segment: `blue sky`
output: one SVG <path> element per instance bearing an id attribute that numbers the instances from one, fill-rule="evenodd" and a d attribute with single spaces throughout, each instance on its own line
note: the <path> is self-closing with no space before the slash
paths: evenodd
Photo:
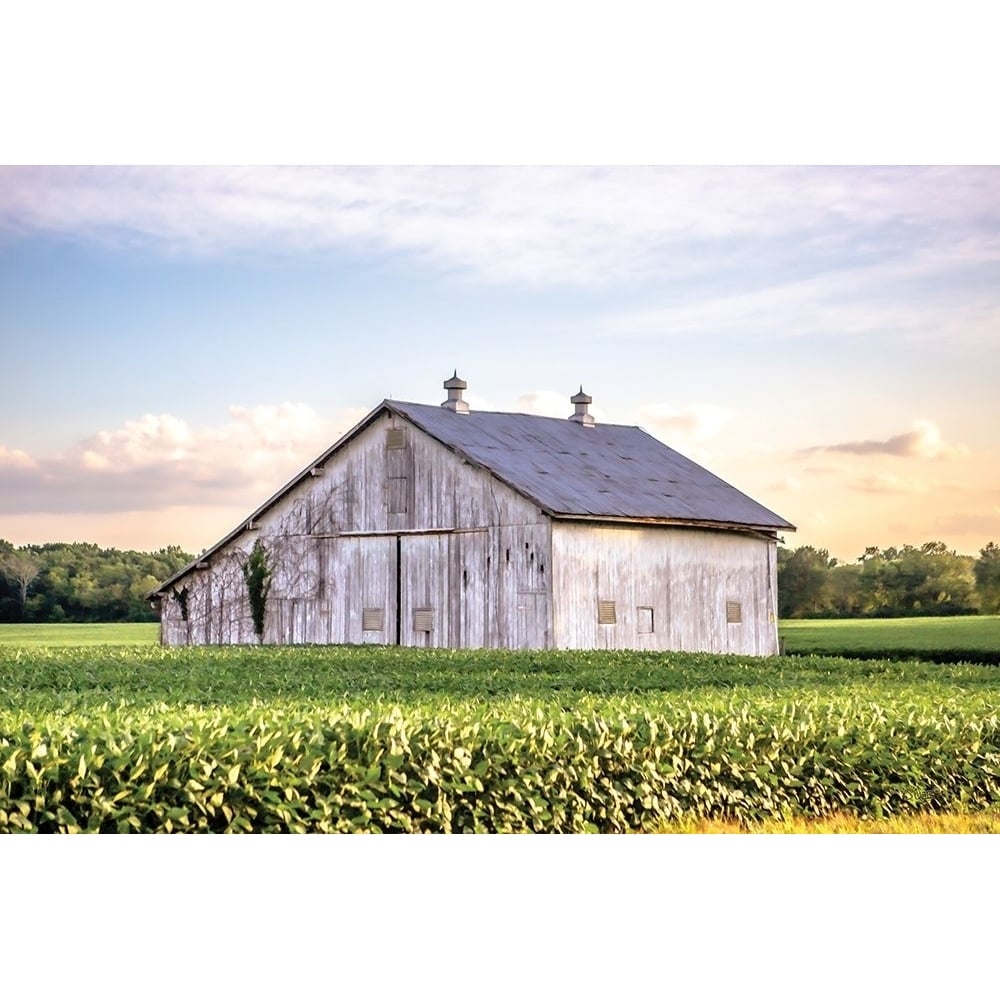
<path id="1" fill-rule="evenodd" d="M 569 415 L 568 398 L 582 381 L 603 421 L 640 424 L 800 526 L 789 544 L 814 544 L 851 559 L 870 544 L 915 544 L 934 538 L 971 553 L 1000 535 L 1000 465 L 994 438 L 1000 412 L 1000 171 L 996 168 L 538 168 L 96 168 L 0 168 L 0 326 L 5 388 L 0 406 L 0 535 L 18 543 L 78 539 L 131 547 L 207 547 L 384 396 L 438 403 L 443 379 L 457 366 L 474 407 Z"/>

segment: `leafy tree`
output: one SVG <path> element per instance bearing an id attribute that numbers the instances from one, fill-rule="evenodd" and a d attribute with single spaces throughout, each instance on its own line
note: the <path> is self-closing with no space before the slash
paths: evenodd
<path id="1" fill-rule="evenodd" d="M 778 567 L 779 579 L 778 583 L 779 615 L 784 618 L 794 618 L 822 613 L 829 605 L 829 571 L 836 563 L 825 549 L 818 550 L 810 546 L 803 546 L 789 553 L 779 550 Z"/>
<path id="2" fill-rule="evenodd" d="M 981 604 L 981 612 L 988 614 L 1000 614 L 1000 546 L 991 541 L 980 551 L 980 557 L 976 562 L 974 568 L 974 575 Z"/>
<path id="3" fill-rule="evenodd" d="M 0 575 L 0 621 L 152 621 L 157 616 L 143 596 L 191 560 L 191 556 L 174 546 L 151 553 L 105 549 L 86 543 L 52 543 L 16 548 L 0 538 L 0 564 L 12 556 L 28 555 L 39 564 L 38 574 L 23 595 L 19 583 Z"/>
<path id="4" fill-rule="evenodd" d="M 906 544 L 902 549 L 869 547 L 860 559 L 862 570 L 860 580 L 864 613 L 875 616 L 888 617 L 974 613 L 977 605 L 971 559 L 949 550 L 942 542 L 926 542 L 919 548 Z"/>
<path id="5" fill-rule="evenodd" d="M 831 568 L 828 575 L 828 588 L 829 608 L 831 616 L 848 618 L 861 616 L 864 612 L 864 601 L 860 581 L 862 570 L 859 564 L 843 563 Z"/>
<path id="6" fill-rule="evenodd" d="M 965 614 L 975 613 L 983 601 L 984 582 L 994 578 L 989 574 L 995 566 L 1000 591 L 1000 548 L 994 547 L 987 562 L 990 568 L 977 568 L 985 561 L 958 554 L 939 541 L 929 541 L 918 547 L 904 544 L 903 548 L 868 546 L 855 564 L 839 565 L 825 551 L 806 546 L 789 553 L 779 550 L 779 612 L 784 617 L 824 616 L 835 617 L 884 617 Z"/>

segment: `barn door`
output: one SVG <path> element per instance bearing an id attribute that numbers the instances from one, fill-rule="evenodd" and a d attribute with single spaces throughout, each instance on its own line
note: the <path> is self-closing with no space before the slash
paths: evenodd
<path id="1" fill-rule="evenodd" d="M 486 551 L 486 531 L 464 531 L 398 536 L 399 624 L 399 642 L 403 645 L 461 648 L 480 648 L 485 646 L 485 623 L 487 610 Z"/>
<path id="2" fill-rule="evenodd" d="M 443 534 L 399 535 L 399 642 L 403 646 L 449 646 L 450 607 L 448 553 L 448 535 Z"/>
<path id="3" fill-rule="evenodd" d="M 548 645 L 546 626 L 547 604 L 547 594 L 533 591 L 519 591 L 516 598 L 516 649 L 533 649 L 544 648 Z"/>
<path id="4" fill-rule="evenodd" d="M 323 558 L 325 566 L 318 605 L 320 621 L 318 628 L 321 635 L 313 641 L 336 643 L 394 644 L 396 640 L 396 602 L 397 546 L 395 536 L 341 537 L 327 540 Z"/>

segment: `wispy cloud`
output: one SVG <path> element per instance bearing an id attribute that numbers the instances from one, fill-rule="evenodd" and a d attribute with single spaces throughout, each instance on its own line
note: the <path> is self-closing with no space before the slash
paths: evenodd
<path id="1" fill-rule="evenodd" d="M 849 487 L 857 491 L 876 494 L 894 494 L 927 493 L 930 487 L 922 480 L 914 478 L 900 477 L 890 473 L 880 473 L 873 475 L 860 477 L 849 482 Z"/>
<path id="2" fill-rule="evenodd" d="M 912 431 L 895 435 L 883 440 L 871 440 L 851 441 L 828 445 L 817 445 L 802 450 L 800 454 L 811 454 L 817 452 L 832 452 L 856 455 L 882 455 L 917 458 L 954 458 L 969 455 L 969 449 L 963 445 L 946 443 L 937 425 L 927 420 L 916 420 Z"/>
<path id="3" fill-rule="evenodd" d="M 272 492 L 364 415 L 361 411 L 343 411 L 333 420 L 324 420 L 304 404 L 283 403 L 278 405 L 230 406 L 228 420 L 218 425 L 195 427 L 177 416 L 147 414 L 116 429 L 91 435 L 61 455 L 37 457 L 0 446 L 0 513 L 155 510 L 167 507 L 230 504 L 244 496 L 251 505 Z"/>
<path id="4" fill-rule="evenodd" d="M 672 437 L 688 441 L 703 442 L 717 435 L 732 418 L 730 412 L 722 407 L 706 404 L 696 404 L 678 408 L 667 404 L 647 404 L 639 409 L 640 422 L 665 439 Z"/>
<path id="5" fill-rule="evenodd" d="M 515 400 L 514 411 L 535 415 L 555 417 L 568 417 L 573 411 L 572 405 L 568 401 L 570 395 L 547 389 L 543 389 L 522 394 Z"/>
<path id="6" fill-rule="evenodd" d="M 769 491 L 781 493 L 784 492 L 797 493 L 801 491 L 802 486 L 799 480 L 792 476 L 787 476 L 782 479 L 771 483 L 768 487 Z"/>
<path id="7" fill-rule="evenodd" d="M 852 254 L 824 261 L 818 274 L 795 278 L 794 269 L 778 268 L 756 288 L 726 293 L 711 288 L 697 289 L 684 301 L 602 317 L 593 323 L 598 330 L 610 336 L 681 336 L 701 333 L 751 335 L 860 337 L 874 335 L 982 343 L 993 343 L 1000 334 L 1000 303 L 995 286 L 990 281 L 972 289 L 962 286 L 969 277 L 1000 265 L 1000 240 L 990 233 L 966 240 L 963 246 L 898 248 L 887 257 Z"/>
<path id="8" fill-rule="evenodd" d="M 974 262 L 997 252 L 991 237 L 1000 218 L 1000 171 L 992 168 L 393 168 L 5 168 L 0 175 L 0 225 L 10 233 L 57 233 L 118 244 L 157 243 L 172 251 L 211 254 L 246 248 L 298 251 L 342 247 L 411 253 L 436 266 L 497 282 L 600 284 L 727 270 L 735 261 L 758 262 L 763 252 L 788 260 L 848 253 L 856 259 L 876 260 L 881 254 L 910 256 L 917 245 Z M 726 309 L 746 310 L 753 302 L 735 300 Z"/>
<path id="9" fill-rule="evenodd" d="M 935 522 L 933 530 L 941 533 L 970 536 L 974 537 L 978 541 L 983 539 L 1000 541 L 1000 507 L 995 506 L 989 512 L 958 512 L 941 517 Z"/>
<path id="10" fill-rule="evenodd" d="M 520 412 L 535 415 L 562 418 L 567 418 L 575 411 L 570 399 L 574 392 L 561 392 L 550 389 L 540 389 L 521 394 L 515 401 L 513 408 L 515 412 Z M 604 422 L 608 419 L 605 410 L 596 404 L 590 404 L 589 411 L 597 422 Z"/>

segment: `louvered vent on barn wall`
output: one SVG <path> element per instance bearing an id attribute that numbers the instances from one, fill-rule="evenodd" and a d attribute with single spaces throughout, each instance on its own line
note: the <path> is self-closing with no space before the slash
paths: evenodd
<path id="1" fill-rule="evenodd" d="M 364 608 L 362 616 L 362 625 L 363 631 L 384 631 L 384 609 L 380 608 Z"/>
<path id="2" fill-rule="evenodd" d="M 726 620 L 728 624 L 738 624 L 742 623 L 742 610 L 740 601 L 726 601 Z"/>
<path id="3" fill-rule="evenodd" d="M 431 632 L 433 629 L 433 609 L 429 608 L 416 608 L 413 613 L 413 626 L 415 631 L 420 632 Z"/>
<path id="4" fill-rule="evenodd" d="M 616 610 L 616 605 L 614 601 L 600 600 L 598 603 L 598 624 L 603 625 L 613 625 L 617 623 Z"/>

